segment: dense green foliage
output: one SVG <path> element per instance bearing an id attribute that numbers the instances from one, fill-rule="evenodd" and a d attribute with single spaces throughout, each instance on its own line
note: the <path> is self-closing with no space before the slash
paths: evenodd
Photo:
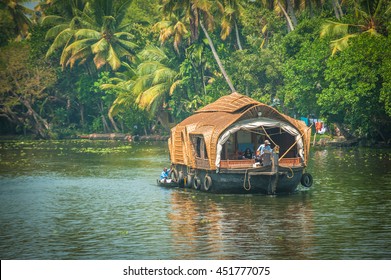
<path id="1" fill-rule="evenodd" d="M 153 0 L 63 0 L 39 2 L 33 15 L 26 18 L 22 15 L 32 12 L 22 8 L 24 1 L 1 0 L 0 13 L 2 33 L 0 37 L 0 133 L 33 134 L 41 138 L 62 137 L 91 132 L 121 132 L 134 134 L 167 133 L 170 125 L 183 119 L 199 108 L 234 90 L 277 108 L 283 112 L 295 117 L 315 117 L 324 119 L 330 126 L 336 125 L 344 132 L 357 137 L 364 137 L 389 142 L 391 137 L 391 56 L 389 32 L 391 25 L 391 0 L 310 1 L 212 0 L 197 1 Z"/>

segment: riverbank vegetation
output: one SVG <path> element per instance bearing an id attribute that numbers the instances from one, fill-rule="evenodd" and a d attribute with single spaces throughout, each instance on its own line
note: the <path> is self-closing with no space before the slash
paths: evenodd
<path id="1" fill-rule="evenodd" d="M 201 107 L 224 95 L 236 91 L 273 106 L 284 113 L 294 117 L 320 118 L 331 127 L 337 127 L 347 137 L 369 138 L 390 143 L 391 133 L 391 40 L 389 35 L 391 12 L 391 0 L 333 0 L 315 1 L 271 0 L 205 0 L 199 1 L 147 0 L 54 0 L 37 2 L 35 9 L 27 9 L 20 0 L 0 0 L 1 33 L 0 42 L 0 134 L 32 134 L 39 138 L 58 138 L 90 133 L 109 133 L 113 132 L 141 135 L 154 133 L 167 134 L 171 125 L 182 120 Z"/>

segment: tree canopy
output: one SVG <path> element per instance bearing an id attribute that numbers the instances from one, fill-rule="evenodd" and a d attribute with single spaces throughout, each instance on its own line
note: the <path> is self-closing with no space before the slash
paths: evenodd
<path id="1" fill-rule="evenodd" d="M 389 32 L 391 15 L 391 0 L 331 0 L 327 1 L 259 0 L 207 0 L 203 1 L 145 0 L 69 0 L 40 2 L 34 11 L 25 7 L 23 1 L 0 0 L 0 25 L 3 31 L 0 37 L 0 69 L 1 83 L 0 128 L 2 133 L 31 133 L 41 138 L 70 136 L 82 133 L 120 131 L 133 134 L 168 133 L 170 126 L 188 116 L 194 111 L 224 95 L 236 91 L 273 106 L 292 117 L 320 118 L 331 126 L 335 124 L 353 136 L 369 138 L 390 143 L 391 134 L 391 57 Z"/>

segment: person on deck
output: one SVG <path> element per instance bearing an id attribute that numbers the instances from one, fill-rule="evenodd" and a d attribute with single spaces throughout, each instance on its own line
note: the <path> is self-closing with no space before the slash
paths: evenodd
<path id="1" fill-rule="evenodd" d="M 251 159 L 253 158 L 253 154 L 251 150 L 249 149 L 251 148 L 246 148 L 246 149 L 243 155 L 243 158 L 247 159 Z"/>
<path id="2" fill-rule="evenodd" d="M 171 182 L 171 178 L 169 178 L 170 174 L 170 169 L 168 169 L 165 167 L 162 172 L 160 176 L 160 181 L 163 183 L 169 183 Z"/>
<path id="3" fill-rule="evenodd" d="M 259 155 L 259 158 L 258 158 L 261 163 L 263 160 L 263 159 L 265 152 L 268 153 L 272 153 L 272 150 L 270 146 L 270 143 L 267 139 L 266 141 L 265 139 L 264 144 L 262 144 L 258 147 L 257 151 Z"/>

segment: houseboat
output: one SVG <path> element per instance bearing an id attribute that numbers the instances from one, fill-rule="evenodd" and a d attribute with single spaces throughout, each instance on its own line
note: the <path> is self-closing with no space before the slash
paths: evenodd
<path id="1" fill-rule="evenodd" d="M 312 176 L 305 172 L 309 155 L 311 131 L 304 122 L 295 119 L 281 113 L 272 107 L 235 92 L 229 95 L 224 96 L 195 112 L 194 114 L 172 128 L 168 142 L 171 164 L 172 178 L 178 182 L 179 186 L 191 188 L 207 192 L 220 193 L 260 193 L 267 194 L 294 193 L 300 183 L 309 188 L 312 184 Z M 260 156 L 257 151 L 259 147 L 265 140 L 269 141 L 272 150 Z M 247 155 L 243 154 L 247 149 Z M 249 152 L 253 156 L 248 156 Z"/>

